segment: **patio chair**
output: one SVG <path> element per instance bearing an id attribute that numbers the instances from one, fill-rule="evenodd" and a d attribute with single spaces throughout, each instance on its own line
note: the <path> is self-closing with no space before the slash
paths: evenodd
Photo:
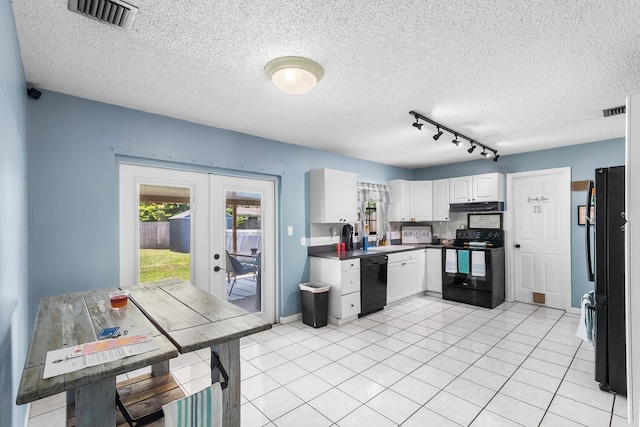
<path id="1" fill-rule="evenodd" d="M 257 272 L 257 268 L 256 264 L 252 263 L 244 263 L 240 262 L 237 258 L 229 254 L 227 250 L 227 270 L 228 278 L 233 277 L 233 281 L 230 288 L 229 295 L 231 295 L 234 285 L 236 284 L 237 276 L 248 274 L 252 274 L 255 276 Z"/>

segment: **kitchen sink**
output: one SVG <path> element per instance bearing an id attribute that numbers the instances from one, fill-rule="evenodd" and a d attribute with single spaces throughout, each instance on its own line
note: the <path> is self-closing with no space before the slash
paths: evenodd
<path id="1" fill-rule="evenodd" d="M 415 247 L 413 246 L 401 245 L 388 245 L 386 246 L 370 247 L 366 250 L 372 252 L 386 252 L 390 251 L 407 250 L 415 249 Z"/>

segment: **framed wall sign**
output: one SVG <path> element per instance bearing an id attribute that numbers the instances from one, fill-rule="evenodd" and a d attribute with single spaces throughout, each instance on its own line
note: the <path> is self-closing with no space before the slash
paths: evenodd
<path id="1" fill-rule="evenodd" d="M 586 225 L 586 205 L 579 205 L 578 208 L 578 225 Z M 589 216 L 590 218 L 590 224 L 594 224 L 595 211 L 595 207 L 591 205 L 591 211 Z"/>
<path id="2" fill-rule="evenodd" d="M 498 229 L 503 229 L 503 213 L 486 213 L 482 214 L 478 213 L 468 213 L 468 228 Z"/>

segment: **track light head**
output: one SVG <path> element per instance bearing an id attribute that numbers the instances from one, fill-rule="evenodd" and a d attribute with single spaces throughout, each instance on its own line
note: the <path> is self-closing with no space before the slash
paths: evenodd
<path id="1" fill-rule="evenodd" d="M 438 126 L 438 131 L 433 137 L 433 139 L 437 141 L 443 133 L 443 132 Z"/>
<path id="2" fill-rule="evenodd" d="M 494 162 L 497 162 L 500 156 L 501 155 L 496 154 L 498 153 L 496 152 L 493 159 Z"/>
<path id="3" fill-rule="evenodd" d="M 457 146 L 460 146 L 461 142 L 461 141 L 458 140 L 458 136 L 456 134 L 454 138 L 452 141 L 453 144 Z"/>
<path id="4" fill-rule="evenodd" d="M 415 123 L 413 123 L 413 126 L 417 128 L 418 130 L 422 130 L 422 128 L 424 124 L 422 123 L 418 123 L 417 118 Z"/>
<path id="5" fill-rule="evenodd" d="M 490 156 L 489 152 L 486 151 L 486 148 L 483 148 L 483 152 L 482 150 L 481 155 L 482 156 L 486 158 L 488 158 Z"/>
<path id="6" fill-rule="evenodd" d="M 469 154 L 474 153 L 472 152 L 476 149 L 476 145 L 472 143 L 470 148 L 467 150 Z"/>

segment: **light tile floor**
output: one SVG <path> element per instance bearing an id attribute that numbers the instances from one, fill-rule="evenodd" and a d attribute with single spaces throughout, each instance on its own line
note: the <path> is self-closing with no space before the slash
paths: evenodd
<path id="1" fill-rule="evenodd" d="M 454 303 L 430 296 L 419 296 L 339 327 L 331 325 L 316 330 L 299 322 L 276 326 L 272 329 L 241 340 L 242 402 L 242 426 L 428 426 L 626 426 L 626 399 L 600 391 L 594 379 L 594 348 L 579 340 L 575 334 L 579 317 L 562 311 L 518 303 L 506 303 L 492 310 Z M 171 372 L 188 395 L 208 386 L 208 349 L 180 356 L 171 361 Z M 64 427 L 64 393 L 31 404 L 29 427 Z M 145 369 L 126 374 L 131 377 L 150 370 Z"/>

